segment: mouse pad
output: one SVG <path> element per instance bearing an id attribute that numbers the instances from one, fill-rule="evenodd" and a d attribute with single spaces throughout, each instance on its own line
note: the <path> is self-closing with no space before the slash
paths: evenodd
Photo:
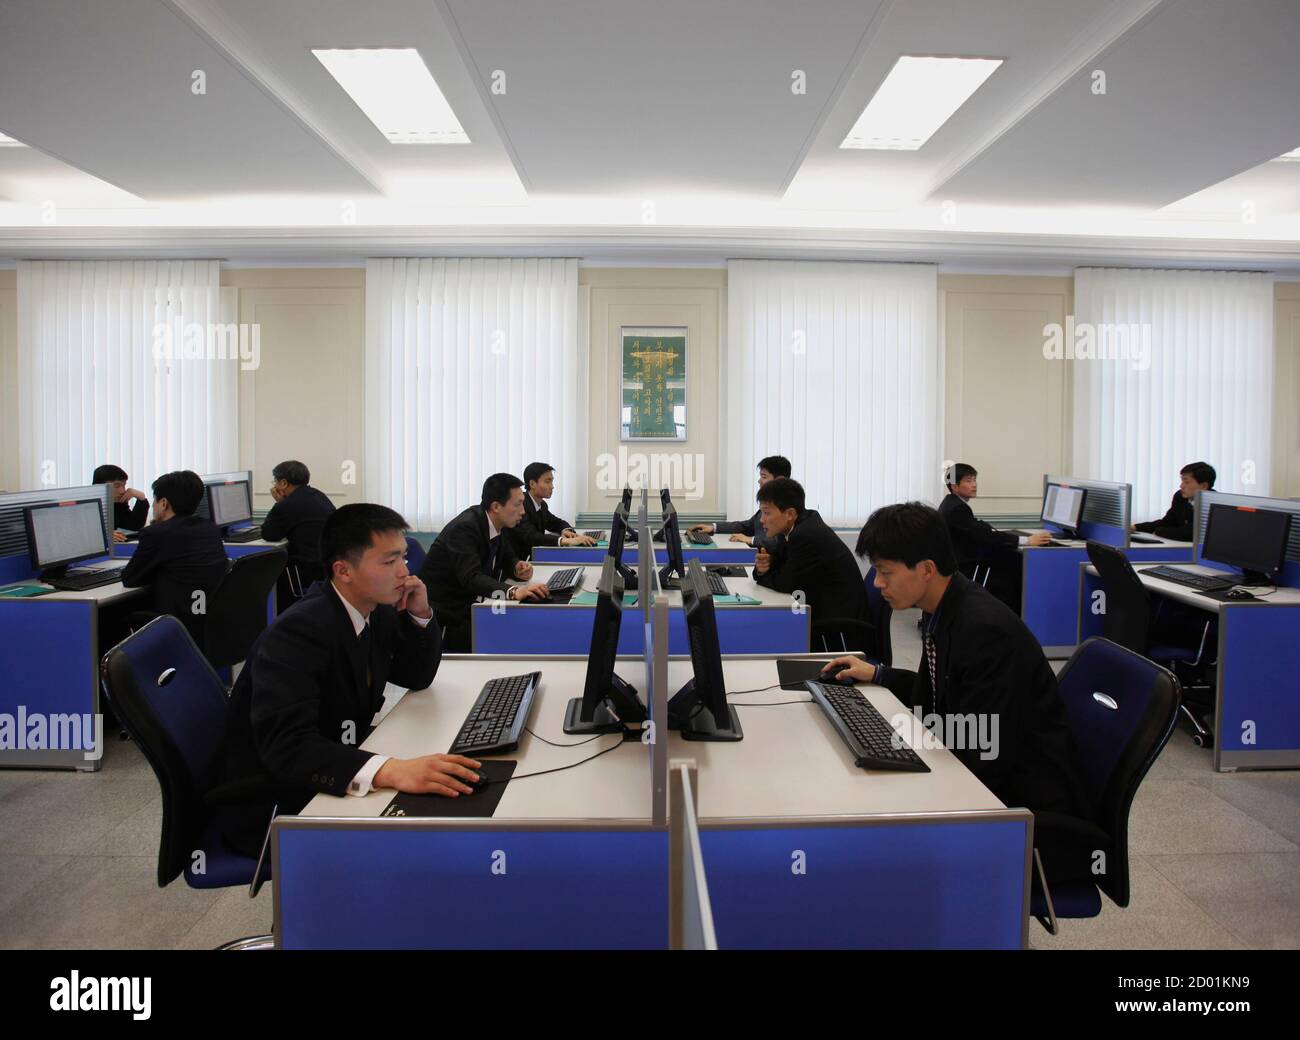
<path id="1" fill-rule="evenodd" d="M 781 687 L 785 690 L 806 692 L 805 680 L 819 678 L 828 660 L 788 659 L 778 659 L 776 663 Z M 859 653 L 851 656 L 861 656 Z"/>
<path id="2" fill-rule="evenodd" d="M 486 774 L 493 782 L 474 794 L 451 798 L 433 794 L 414 794 L 399 792 L 381 813 L 381 817 L 400 817 L 480 818 L 492 817 L 518 764 L 516 760 L 492 760 L 482 759 L 480 771 Z"/>

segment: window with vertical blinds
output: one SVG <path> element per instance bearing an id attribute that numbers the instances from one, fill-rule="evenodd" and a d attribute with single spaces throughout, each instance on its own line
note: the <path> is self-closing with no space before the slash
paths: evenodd
<path id="1" fill-rule="evenodd" d="M 937 332 L 937 279 L 934 265 L 876 263 L 736 260 L 728 263 L 728 322 L 724 366 L 724 461 L 727 514 L 744 517 L 754 512 L 755 465 L 764 455 L 781 454 L 791 458 L 795 478 L 805 486 L 809 508 L 817 509 L 828 523 L 859 526 L 876 507 L 915 498 L 932 499 L 941 465 L 941 363 Z"/>
<path id="2" fill-rule="evenodd" d="M 527 462 L 542 461 L 554 465 L 558 473 L 554 512 L 573 519 L 584 480 L 579 473 L 578 433 L 587 416 L 586 402 L 579 400 L 576 259 L 374 259 L 367 262 L 366 294 L 365 487 L 369 499 L 391 505 L 418 529 L 436 529 L 467 506 L 478 503 L 484 478 L 500 470 L 520 476 Z"/>
<path id="3" fill-rule="evenodd" d="M 1219 490 L 1261 495 L 1270 493 L 1274 292 L 1271 274 L 1232 272 L 1082 268 L 1075 271 L 1075 342 L 1061 345 L 1073 355 L 1073 473 L 1133 484 L 1133 520 L 1141 521 L 1163 516 L 1183 465 L 1204 460 L 1217 468 Z"/>

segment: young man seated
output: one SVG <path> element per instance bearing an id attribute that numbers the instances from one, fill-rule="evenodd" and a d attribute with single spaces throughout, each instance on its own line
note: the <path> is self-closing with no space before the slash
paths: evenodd
<path id="1" fill-rule="evenodd" d="M 992 748 L 953 748 L 954 753 L 1005 805 L 1086 817 L 1090 811 L 1056 677 L 1036 640 L 1018 616 L 989 593 L 960 574 L 945 522 L 934 508 L 916 502 L 883 507 L 872 514 L 860 534 L 856 550 L 876 567 L 875 585 L 894 610 L 922 609 L 923 641 L 919 671 L 913 672 L 842 656 L 829 663 L 826 673 L 884 686 L 919 715 L 975 717 L 979 733 L 993 733 Z M 1040 847 L 1048 879 L 1086 876 L 1089 849 Z"/>
<path id="2" fill-rule="evenodd" d="M 523 497 L 524 515 L 511 531 L 516 553 L 520 558 L 528 558 L 535 546 L 589 546 L 595 544 L 595 540 L 579 533 L 566 521 L 550 512 L 548 502 L 554 492 L 554 468 L 545 462 L 532 462 L 524 469 L 524 481 L 528 492 Z"/>
<path id="3" fill-rule="evenodd" d="M 1175 541 L 1193 541 L 1194 500 L 1197 492 L 1212 490 L 1217 476 L 1215 468 L 1204 461 L 1187 464 L 1180 471 L 1180 487 L 1173 495 L 1170 506 L 1165 515 L 1158 520 L 1139 523 L 1132 526 L 1131 530 L 1149 533 Z"/>
<path id="4" fill-rule="evenodd" d="M 444 527 L 430 548 L 420 574 L 440 624 L 445 627 L 444 642 L 447 652 L 471 653 L 471 604 L 480 597 L 491 597 L 495 594 L 511 600 L 540 599 L 550 595 L 545 583 L 509 586 L 508 577 L 528 582 L 534 573 L 532 564 L 519 558 L 507 535 L 524 514 L 522 481 L 510 474 L 500 473 L 489 476 L 483 485 L 480 504 L 463 510 Z"/>
<path id="5" fill-rule="evenodd" d="M 364 751 L 358 746 L 372 733 L 372 719 L 383 703 L 386 683 L 421 690 L 431 685 L 441 658 L 441 642 L 423 583 L 405 568 L 405 521 L 398 513 L 380 505 L 359 503 L 342 506 L 324 521 L 321 556 L 328 570 L 327 580 L 317 583 L 258 638 L 232 692 L 227 717 L 219 788 L 212 793 L 223 837 L 231 849 L 257 856 L 274 806 L 283 814 L 298 813 L 316 793 L 362 796 L 377 788 L 451 796 L 470 793 L 479 763 L 459 755 L 430 754 L 402 760 Z"/>
<path id="6" fill-rule="evenodd" d="M 739 542 L 759 548 L 765 548 L 774 555 L 783 545 L 783 538 L 769 540 L 762 529 L 761 510 L 748 519 L 739 521 L 723 521 L 713 524 L 704 523 L 692 525 L 690 529 L 709 534 L 729 534 L 731 542 Z M 791 478 L 792 468 L 790 461 L 783 456 L 775 455 L 762 459 L 758 464 L 758 485 L 760 489 L 775 478 Z"/>
<path id="7" fill-rule="evenodd" d="M 324 493 L 310 485 L 310 471 L 306 465 L 296 460 L 287 460 L 273 467 L 271 492 L 274 502 L 261 525 L 262 537 L 269 542 L 287 538 L 288 564 L 277 586 L 277 604 L 281 613 L 291 605 L 305 588 L 324 577 L 320 559 L 320 543 L 324 522 L 335 510 L 334 504 Z"/>
<path id="8" fill-rule="evenodd" d="M 173 615 L 183 622 L 201 649 L 204 645 L 203 634 L 207 600 L 225 575 L 229 565 L 219 529 L 210 521 L 194 514 L 204 496 L 204 484 L 196 473 L 186 470 L 164 474 L 153 482 L 153 521 L 141 530 L 136 550 L 121 573 L 122 584 L 129 588 L 150 586 L 152 590 L 152 608 L 155 613 Z"/>
<path id="9" fill-rule="evenodd" d="M 92 476 L 92 484 L 110 483 L 113 487 L 114 519 L 114 542 L 126 541 L 123 531 L 138 532 L 145 526 L 148 517 L 149 503 L 147 496 L 141 491 L 127 486 L 128 474 L 121 468 L 112 464 L 104 464 L 95 469 Z"/>
<path id="10" fill-rule="evenodd" d="M 814 510 L 806 510 L 804 489 L 791 478 L 776 478 L 761 486 L 757 496 L 763 530 L 769 539 L 785 538 L 785 550 L 774 555 L 765 547 L 758 549 L 753 578 L 759 584 L 786 593 L 802 593 L 814 622 L 834 617 L 867 620 L 867 601 L 863 577 L 848 547 Z"/>

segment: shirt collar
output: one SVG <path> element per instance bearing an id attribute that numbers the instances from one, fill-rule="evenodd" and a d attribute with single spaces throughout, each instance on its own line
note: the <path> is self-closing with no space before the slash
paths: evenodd
<path id="1" fill-rule="evenodd" d="M 538 499 L 534 497 L 530 493 L 528 497 L 531 499 L 534 505 L 535 509 L 540 512 L 543 507 L 543 501 Z"/>
<path id="2" fill-rule="evenodd" d="M 336 585 L 331 581 L 330 585 L 342 603 L 352 624 L 355 633 L 359 638 L 368 623 L 368 618 L 359 611 L 341 594 Z"/>
<path id="3" fill-rule="evenodd" d="M 491 519 L 490 514 L 485 511 L 485 517 L 487 520 L 489 531 L 489 541 L 499 536 L 500 532 L 493 523 Z"/>

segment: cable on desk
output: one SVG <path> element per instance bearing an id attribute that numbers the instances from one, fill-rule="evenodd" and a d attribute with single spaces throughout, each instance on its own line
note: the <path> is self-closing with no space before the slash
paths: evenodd
<path id="1" fill-rule="evenodd" d="M 767 687 L 751 689 L 747 690 L 729 691 L 728 696 L 735 696 L 760 692 L 764 692 L 779 688 L 781 684 L 779 682 Z"/>
<path id="2" fill-rule="evenodd" d="M 615 735 L 619 738 L 617 743 L 584 759 L 564 766 L 535 772 L 512 776 L 503 780 L 492 779 L 487 781 L 484 786 L 500 783 L 507 783 L 511 781 L 534 777 L 567 770 L 589 762 L 616 749 L 626 743 L 621 733 Z"/>
<path id="3" fill-rule="evenodd" d="M 525 725 L 524 730 L 537 739 L 551 746 L 558 747 L 574 747 L 586 744 L 597 739 L 606 734 L 598 733 L 581 741 L 570 743 L 558 743 L 541 736 L 530 728 Z"/>

